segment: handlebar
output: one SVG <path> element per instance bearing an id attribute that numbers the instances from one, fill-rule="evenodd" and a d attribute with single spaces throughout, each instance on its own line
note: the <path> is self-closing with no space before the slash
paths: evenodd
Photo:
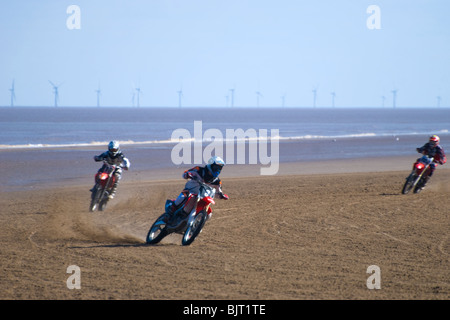
<path id="1" fill-rule="evenodd" d="M 102 160 L 103 164 L 110 167 L 117 168 L 121 168 L 127 170 L 128 170 L 128 168 L 123 166 L 122 164 L 118 165 L 110 164 L 105 160 Z"/>
<path id="2" fill-rule="evenodd" d="M 187 174 L 188 179 L 189 178 L 190 178 L 198 183 L 199 183 L 200 186 L 207 189 L 214 190 L 214 193 L 218 193 L 217 192 L 216 188 L 203 181 L 196 176 L 191 174 L 189 171 Z M 223 199 L 228 199 L 228 196 L 223 194 L 221 190 L 220 189 L 220 193 Z"/>

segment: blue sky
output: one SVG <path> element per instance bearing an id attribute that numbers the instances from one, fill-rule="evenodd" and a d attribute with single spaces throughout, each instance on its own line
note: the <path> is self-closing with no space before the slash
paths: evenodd
<path id="1" fill-rule="evenodd" d="M 59 89 L 59 106 L 95 106 L 98 84 L 102 92 L 100 104 L 106 106 L 131 106 L 134 87 L 141 87 L 140 106 L 178 106 L 178 90 L 183 89 L 182 104 L 186 106 L 225 106 L 231 88 L 235 89 L 234 106 L 256 106 L 256 90 L 262 93 L 260 106 L 280 106 L 284 94 L 286 106 L 313 106 L 313 89 L 317 87 L 317 107 L 331 107 L 331 92 L 336 92 L 336 107 L 377 107 L 382 105 L 382 96 L 386 96 L 385 107 L 392 106 L 392 90 L 397 89 L 397 107 L 437 106 L 437 96 L 441 96 L 441 106 L 450 106 L 450 0 L 369 0 L 276 0 L 151 0 L 109 1 L 20 0 L 0 2 L 0 105 L 10 105 L 10 84 L 15 83 L 16 105 L 53 106 L 53 90 L 48 80 L 61 85 Z M 80 29 L 68 30 L 66 22 L 70 15 L 66 11 L 71 4 L 80 7 Z M 371 4 L 380 7 L 381 29 L 368 29 L 366 22 L 371 15 L 366 10 Z"/>

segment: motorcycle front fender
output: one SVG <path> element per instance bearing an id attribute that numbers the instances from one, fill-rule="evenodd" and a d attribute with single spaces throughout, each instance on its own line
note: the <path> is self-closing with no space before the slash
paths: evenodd
<path id="1" fill-rule="evenodd" d="M 197 213 L 203 211 L 201 210 L 205 210 L 208 212 L 211 210 L 210 207 L 211 204 L 215 204 L 215 202 L 213 198 L 209 197 L 205 197 L 200 201 L 199 202 L 197 205 L 196 211 Z"/>

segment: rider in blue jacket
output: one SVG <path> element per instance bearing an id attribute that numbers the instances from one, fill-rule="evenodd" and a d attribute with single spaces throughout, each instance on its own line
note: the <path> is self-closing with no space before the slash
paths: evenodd
<path id="1" fill-rule="evenodd" d="M 216 192 L 220 199 L 228 199 L 227 195 L 223 193 L 221 188 L 222 184 L 221 180 L 218 178 L 225 163 L 220 157 L 214 156 L 209 160 L 207 165 L 203 167 L 197 166 L 185 171 L 182 176 L 185 179 L 191 179 L 185 184 L 185 188 L 166 211 L 165 221 L 167 222 L 173 214 L 184 202 L 190 194 L 198 194 L 200 189 L 199 181 L 205 183 L 215 188 Z"/>

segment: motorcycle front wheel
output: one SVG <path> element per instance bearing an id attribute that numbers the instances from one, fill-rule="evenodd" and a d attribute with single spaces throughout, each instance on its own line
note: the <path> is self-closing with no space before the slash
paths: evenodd
<path id="1" fill-rule="evenodd" d="M 102 193 L 99 189 L 98 185 L 96 185 L 93 190 L 91 196 L 91 200 L 89 208 L 89 211 L 92 212 L 96 211 L 98 209 L 100 197 Z"/>
<path id="2" fill-rule="evenodd" d="M 417 176 L 413 174 L 412 174 L 407 178 L 402 190 L 402 194 L 406 194 L 410 192 L 414 185 L 416 180 Z"/>
<path id="3" fill-rule="evenodd" d="M 182 245 L 190 245 L 195 239 L 201 231 L 206 221 L 207 215 L 208 214 L 204 211 L 200 211 L 196 216 L 190 225 L 188 225 L 182 239 Z"/>
<path id="4" fill-rule="evenodd" d="M 149 244 L 156 244 L 158 243 L 168 234 L 165 223 L 161 221 L 163 216 L 162 214 L 155 222 L 154 222 L 149 231 L 146 238 L 146 243 Z"/>

